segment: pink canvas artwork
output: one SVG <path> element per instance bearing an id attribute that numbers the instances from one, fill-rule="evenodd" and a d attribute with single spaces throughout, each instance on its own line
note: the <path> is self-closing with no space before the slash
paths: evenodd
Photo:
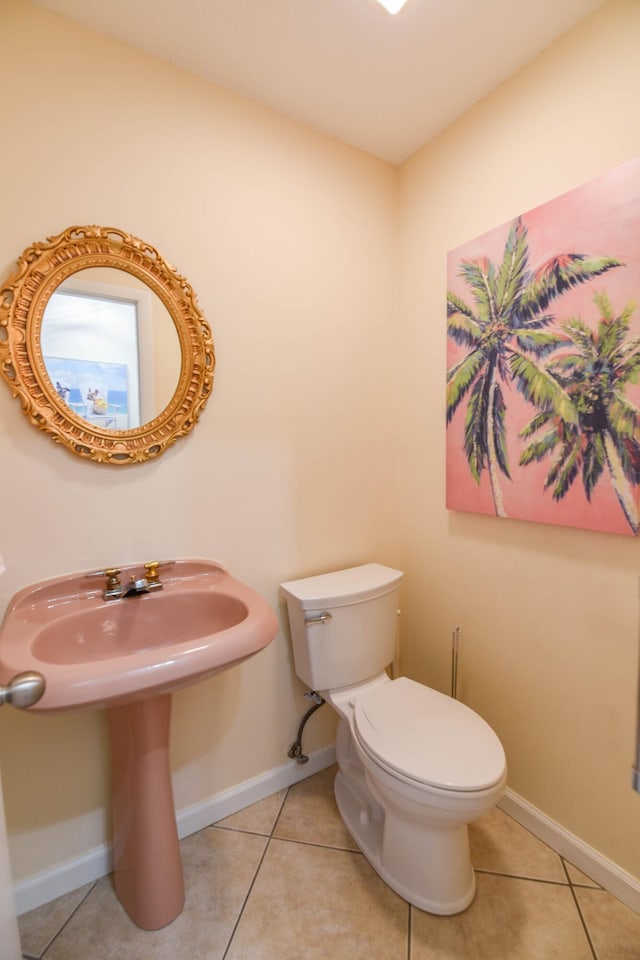
<path id="1" fill-rule="evenodd" d="M 638 535 L 640 490 L 640 160 L 633 160 L 484 234 L 449 253 L 447 275 L 447 507 L 451 509 L 629 535 Z"/>

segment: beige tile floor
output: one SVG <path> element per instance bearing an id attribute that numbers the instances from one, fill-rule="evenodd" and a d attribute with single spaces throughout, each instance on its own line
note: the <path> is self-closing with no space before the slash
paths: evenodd
<path id="1" fill-rule="evenodd" d="M 333 767 L 272 796 L 182 841 L 187 905 L 179 918 L 160 932 L 139 931 L 117 903 L 108 877 L 20 917 L 23 956 L 45 960 L 338 960 L 640 960 L 640 918 L 497 808 L 471 827 L 472 857 L 477 870 L 478 894 L 470 908 L 456 917 L 434 917 L 408 905 L 380 880 L 356 848 L 338 816 L 332 797 Z"/>

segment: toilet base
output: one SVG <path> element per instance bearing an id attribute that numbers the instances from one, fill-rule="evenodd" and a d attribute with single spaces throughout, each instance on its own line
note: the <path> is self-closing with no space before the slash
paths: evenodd
<path id="1" fill-rule="evenodd" d="M 377 873 L 396 893 L 415 906 L 429 913 L 440 915 L 451 915 L 464 911 L 474 899 L 476 888 L 476 879 L 470 859 L 467 828 L 466 824 L 447 829 L 435 828 L 422 824 L 418 827 L 385 812 L 375 800 L 364 782 L 338 772 L 334 784 L 335 798 L 341 817 L 357 845 Z"/>

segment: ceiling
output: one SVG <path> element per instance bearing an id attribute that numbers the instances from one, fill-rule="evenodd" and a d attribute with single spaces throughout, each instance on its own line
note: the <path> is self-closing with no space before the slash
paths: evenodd
<path id="1" fill-rule="evenodd" d="M 392 17 L 372 0 L 36 0 L 39 5 L 186 69 L 221 86 L 258 101 L 295 120 L 392 163 L 400 163 L 566 31 L 603 4 L 604 0 L 409 0 L 401 12 Z"/>

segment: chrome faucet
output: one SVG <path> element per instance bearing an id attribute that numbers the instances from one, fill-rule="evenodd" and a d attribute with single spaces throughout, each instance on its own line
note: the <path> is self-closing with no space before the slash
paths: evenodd
<path id="1" fill-rule="evenodd" d="M 163 585 L 159 578 L 159 574 L 158 569 L 160 565 L 160 561 L 152 561 L 144 564 L 145 576 L 137 578 L 136 576 L 132 575 L 129 582 L 124 588 L 122 596 L 126 597 L 130 596 L 162 589 Z"/>
<path id="2" fill-rule="evenodd" d="M 109 568 L 89 574 L 89 576 L 104 576 L 105 582 L 103 593 L 103 599 L 108 600 L 119 599 L 155 591 L 161 589 L 163 585 L 159 577 L 159 567 L 173 563 L 175 561 L 152 561 L 144 564 L 145 575 L 139 576 L 131 575 L 128 583 L 123 584 L 120 578 L 122 572 L 121 568 Z"/>

